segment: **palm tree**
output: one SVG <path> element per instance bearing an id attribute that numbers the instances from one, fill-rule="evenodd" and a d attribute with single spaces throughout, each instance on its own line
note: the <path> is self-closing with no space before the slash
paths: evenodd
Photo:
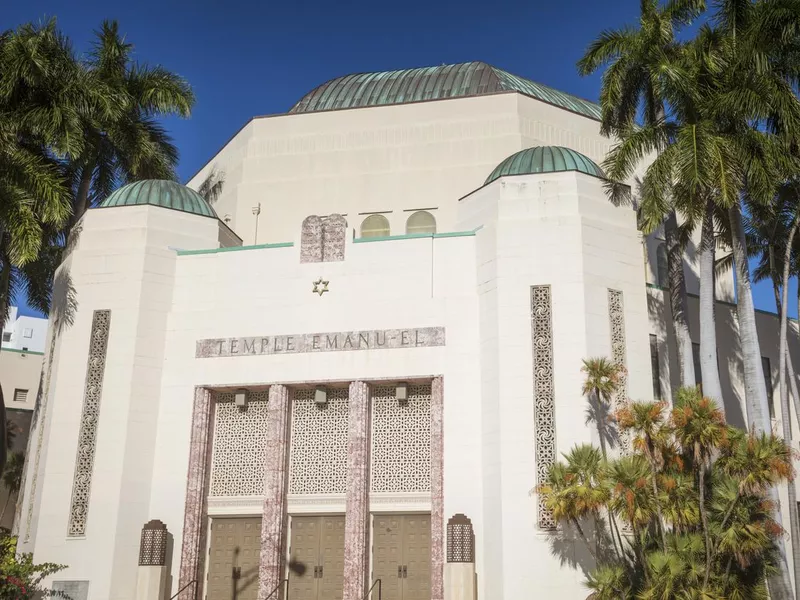
<path id="1" fill-rule="evenodd" d="M 575 446 L 569 453 L 564 455 L 565 463 L 556 463 L 548 474 L 548 480 L 539 490 L 545 499 L 545 505 L 557 521 L 569 521 L 575 528 L 593 559 L 597 560 L 596 550 L 584 532 L 580 521 L 587 517 L 595 517 L 608 500 L 609 492 L 603 481 L 604 460 L 599 451 L 590 445 Z"/>
<path id="2" fill-rule="evenodd" d="M 657 0 L 641 0 L 639 26 L 610 31 L 605 31 L 591 44 L 578 64 L 579 73 L 586 76 L 605 66 L 600 96 L 602 115 L 601 131 L 607 135 L 619 136 L 625 134 L 633 125 L 640 110 L 646 124 L 652 125 L 665 121 L 664 76 L 678 47 L 675 38 L 676 29 L 691 22 L 705 7 L 705 0 L 673 0 L 661 8 Z M 683 252 L 676 215 L 669 205 L 667 191 L 658 204 L 660 210 L 657 217 L 652 210 L 644 225 L 648 233 L 653 230 L 663 221 L 667 250 L 670 303 L 674 330 L 677 342 L 681 386 L 695 385 L 695 377 L 691 338 L 687 316 L 686 286 L 683 269 Z M 620 201 L 627 196 L 627 188 L 614 185 L 611 196 Z M 618 171 L 616 181 L 626 181 L 633 171 L 632 167 L 624 172 Z"/>
<path id="3" fill-rule="evenodd" d="M 673 410 L 672 419 L 675 429 L 675 437 L 684 450 L 691 458 L 698 480 L 699 499 L 698 504 L 705 546 L 706 564 L 706 572 L 704 582 L 704 589 L 707 585 L 711 573 L 712 547 L 706 503 L 706 473 L 709 468 L 713 454 L 726 439 L 727 433 L 724 416 L 711 399 L 702 397 L 697 389 L 684 388 L 677 393 L 676 406 Z"/>
<path id="4" fill-rule="evenodd" d="M 221 194 L 225 183 L 225 172 L 218 169 L 214 166 L 198 187 L 197 192 L 210 204 L 214 204 Z"/>
<path id="5" fill-rule="evenodd" d="M 185 80 L 160 66 L 152 67 L 132 62 L 133 46 L 121 35 L 116 21 L 104 21 L 99 32 L 88 61 L 84 65 L 87 94 L 91 99 L 104 98 L 106 103 L 94 101 L 88 104 L 82 114 L 84 149 L 70 159 L 70 170 L 74 187 L 73 222 L 80 218 L 90 205 L 101 201 L 120 183 L 141 179 L 174 179 L 178 153 L 170 138 L 157 119 L 169 115 L 188 117 L 194 102 L 194 95 Z"/>
<path id="6" fill-rule="evenodd" d="M 590 414 L 596 424 L 603 458 L 607 458 L 607 444 L 613 443 L 615 437 L 613 428 L 610 422 L 611 405 L 615 396 L 620 388 L 624 374 L 624 367 L 605 357 L 583 359 L 581 371 L 584 375 L 584 380 L 582 386 L 582 394 L 588 397 L 590 402 Z"/>
<path id="7" fill-rule="evenodd" d="M 3 484 L 7 492 L 7 497 L 0 515 L 0 523 L 2 523 L 10 500 L 13 495 L 18 493 L 20 488 L 24 469 L 24 453 L 20 452 L 16 452 L 11 454 L 4 471 L 2 477 Z"/>

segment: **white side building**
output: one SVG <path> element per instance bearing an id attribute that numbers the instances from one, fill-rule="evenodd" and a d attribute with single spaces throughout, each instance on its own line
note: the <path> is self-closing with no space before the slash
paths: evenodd
<path id="1" fill-rule="evenodd" d="M 330 81 L 309 93 L 286 114 L 254 119 L 244 126 L 187 186 L 150 180 L 125 186 L 83 217 L 79 235 L 56 280 L 69 281 L 77 302 L 74 313 L 54 316 L 45 357 L 42 401 L 37 412 L 18 522 L 21 548 L 43 561 L 70 565 L 51 582 L 77 600 L 153 598 L 228 600 L 235 585 L 239 600 L 303 600 L 360 600 L 379 579 L 382 600 L 455 600 L 472 584 L 483 600 L 580 597 L 591 558 L 576 538 L 554 539 L 552 519 L 531 493 L 554 460 L 577 443 L 598 441 L 587 423 L 580 370 L 582 358 L 605 355 L 627 366 L 626 394 L 635 399 L 670 398 L 678 373 L 664 292 L 657 286 L 657 237 L 642 239 L 632 207 L 613 207 L 605 196 L 600 166 L 611 142 L 599 134 L 599 107 L 478 62 L 461 65 L 348 76 Z M 729 282 L 720 283 L 718 318 L 723 387 L 730 421 L 745 423 L 739 352 Z M 777 319 L 758 314 L 762 353 L 776 381 Z M 193 189 L 215 168 L 225 174 L 223 193 L 212 209 Z M 163 590 L 145 594 L 142 569 L 164 566 Z M 692 254 L 686 266 L 691 293 L 698 292 Z M 287 568 L 293 561 L 308 567 L 302 575 Z"/>

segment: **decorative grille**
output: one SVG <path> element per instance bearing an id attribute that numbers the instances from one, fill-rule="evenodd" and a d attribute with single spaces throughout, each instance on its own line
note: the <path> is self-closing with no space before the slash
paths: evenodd
<path id="1" fill-rule="evenodd" d="M 166 562 L 167 539 L 168 535 L 167 528 L 165 524 L 159 520 L 151 520 L 143 526 L 141 534 L 140 543 L 139 566 L 164 566 Z"/>
<path id="2" fill-rule="evenodd" d="M 550 469 L 556 458 L 555 419 L 555 409 L 553 367 L 554 360 L 553 349 L 552 314 L 551 287 L 546 285 L 531 287 L 531 306 L 534 394 L 535 445 L 536 476 L 537 485 L 543 485 L 547 480 Z M 539 498 L 538 523 L 541 529 L 556 529 L 556 523 L 550 511 L 545 507 L 543 499 Z"/>
<path id="3" fill-rule="evenodd" d="M 471 520 L 464 515 L 459 513 L 450 518 L 447 525 L 447 563 L 470 563 L 474 562 L 474 548 L 475 542 L 473 529 Z"/>
<path id="4" fill-rule="evenodd" d="M 380 386 L 372 388 L 372 433 L 371 492 L 429 492 L 431 487 L 431 385 L 413 385 L 408 387 L 408 401 L 400 403 L 396 400 L 396 386 Z"/>
<path id="5" fill-rule="evenodd" d="M 620 386 L 615 398 L 614 404 L 616 410 L 626 405 L 628 397 L 627 391 L 626 342 L 623 292 L 616 290 L 608 289 L 608 307 L 611 337 L 611 357 L 614 362 L 623 368 L 620 380 Z M 620 434 L 620 446 L 623 453 L 628 454 L 631 450 L 631 440 L 629 435 Z"/>
<path id="6" fill-rule="evenodd" d="M 87 519 L 98 423 L 108 340 L 110 327 L 111 310 L 96 310 L 93 315 L 83 405 L 81 417 L 68 527 L 68 536 L 81 536 L 85 534 Z"/>
<path id="7" fill-rule="evenodd" d="M 346 493 L 347 469 L 348 415 L 348 388 L 332 388 L 327 390 L 327 402 L 323 405 L 315 403 L 315 389 L 299 389 L 293 391 L 292 420 L 290 455 L 289 494 L 329 494 Z"/>
<path id="8" fill-rule="evenodd" d="M 268 391 L 250 392 L 246 408 L 239 408 L 234 401 L 234 393 L 215 393 L 214 429 L 209 496 L 264 496 L 265 473 Z"/>

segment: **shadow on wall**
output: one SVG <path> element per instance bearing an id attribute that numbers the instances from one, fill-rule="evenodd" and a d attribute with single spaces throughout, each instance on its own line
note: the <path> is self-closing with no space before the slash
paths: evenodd
<path id="1" fill-rule="evenodd" d="M 716 310 L 716 327 L 718 350 L 718 364 L 726 419 L 729 424 L 738 428 L 746 428 L 746 421 L 743 411 L 744 399 L 733 385 L 733 381 L 743 381 L 742 368 L 742 355 L 738 340 L 738 326 L 735 315 L 735 307 L 717 301 Z M 668 295 L 665 290 L 662 295 L 647 293 L 648 312 L 663 317 L 665 325 L 668 354 L 666 358 L 666 374 L 663 368 L 659 374 L 661 387 L 665 400 L 671 400 L 680 385 L 676 342 L 672 325 L 671 307 L 665 304 L 663 298 Z M 694 339 L 699 340 L 699 299 L 695 296 L 689 296 L 688 301 L 690 330 Z M 665 365 L 664 356 L 659 356 L 660 365 Z M 696 373 L 697 380 L 701 378 L 701 373 Z M 659 351 L 663 347 L 659 343 Z M 735 372 L 737 377 L 731 377 Z"/>
<path id="2" fill-rule="evenodd" d="M 561 566 L 567 566 L 573 569 L 579 569 L 585 577 L 596 568 L 596 563 L 574 526 L 568 523 L 562 523 L 558 529 L 550 532 L 548 538 L 552 555 L 558 558 Z M 601 516 L 595 519 L 587 518 L 581 519 L 581 527 L 590 543 L 594 542 L 598 558 L 612 558 L 615 552 L 608 531 L 607 523 Z"/>

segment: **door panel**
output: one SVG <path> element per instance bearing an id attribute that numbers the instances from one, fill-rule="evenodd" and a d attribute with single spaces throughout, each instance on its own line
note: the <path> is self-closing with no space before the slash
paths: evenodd
<path id="1" fill-rule="evenodd" d="M 318 581 L 319 593 L 318 600 L 342 600 L 343 594 L 344 552 L 344 538 L 345 520 L 344 516 L 328 516 L 321 519 L 322 523 L 320 549 L 320 559 L 319 563 L 322 567 L 322 577 Z"/>
<path id="2" fill-rule="evenodd" d="M 380 578 L 382 586 L 382 600 L 430 600 L 430 514 L 421 515 L 373 515 L 373 582 Z M 373 592 L 373 600 L 377 600 L 377 592 Z"/>
<path id="3" fill-rule="evenodd" d="M 398 515 L 388 515 L 376 514 L 373 518 L 373 582 L 380 578 L 382 590 L 381 600 L 402 600 L 402 581 L 398 576 L 398 568 L 401 564 L 401 551 L 402 517 Z M 372 595 L 373 600 L 378 600 L 377 587 Z"/>
<path id="4" fill-rule="evenodd" d="M 211 540 L 209 552 L 208 600 L 228 600 L 233 597 L 233 585 L 236 581 L 239 600 L 256 600 L 258 587 L 258 571 L 260 548 L 260 518 L 213 518 L 211 525 Z M 233 568 L 237 569 L 235 578 Z"/>
<path id="5" fill-rule="evenodd" d="M 293 600 L 317 600 L 317 586 L 318 580 L 315 576 L 319 551 L 320 527 L 319 517 L 304 517 L 294 516 L 291 521 L 290 559 L 304 564 L 306 568 L 302 575 L 294 573 L 289 573 L 289 597 Z"/>
<path id="6" fill-rule="evenodd" d="M 430 566 L 430 515 L 407 515 L 404 519 L 403 552 L 404 564 L 407 570 L 403 579 L 403 600 L 430 600 L 431 571 Z"/>
<path id="7" fill-rule="evenodd" d="M 292 518 L 290 545 L 290 558 L 305 564 L 306 569 L 303 575 L 289 573 L 289 597 L 293 600 L 341 600 L 343 595 L 344 545 L 344 516 L 297 516 Z"/>

